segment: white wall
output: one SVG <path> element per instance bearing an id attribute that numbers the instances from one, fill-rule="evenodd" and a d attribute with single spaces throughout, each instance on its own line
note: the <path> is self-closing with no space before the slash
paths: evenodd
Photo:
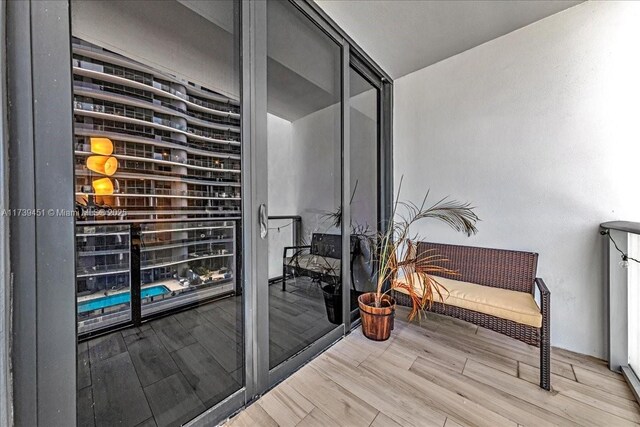
<path id="1" fill-rule="evenodd" d="M 350 197 L 354 196 L 351 202 L 351 221 L 354 226 L 368 226 L 372 230 L 377 230 L 378 223 L 377 218 L 377 154 L 377 89 L 371 89 L 350 98 L 350 157 L 351 165 L 350 172 L 351 190 Z M 351 77 L 356 73 L 351 72 Z"/>
<path id="2" fill-rule="evenodd" d="M 294 170 L 293 190 L 296 194 L 298 214 L 302 216 L 303 226 L 303 234 L 309 243 L 313 232 L 327 233 L 338 232 L 331 230 L 331 220 L 327 219 L 326 213 L 335 212 L 341 203 L 341 111 L 340 104 L 335 104 L 292 122 L 292 131 L 294 158 L 291 166 Z"/>
<path id="3" fill-rule="evenodd" d="M 327 214 L 335 211 L 340 204 L 341 192 L 341 172 L 340 131 L 341 110 L 339 104 L 335 104 L 291 122 L 271 114 L 268 115 L 268 167 L 269 215 L 300 215 L 302 219 L 302 237 L 306 243 L 310 244 L 312 232 L 334 232 Z M 270 277 L 280 276 L 282 266 L 282 246 L 291 244 L 291 227 L 270 230 L 269 245 L 269 263 Z M 291 221 L 272 221 L 272 227 L 283 226 Z"/>
<path id="4" fill-rule="evenodd" d="M 296 215 L 297 195 L 295 191 L 291 191 L 295 181 L 294 170 L 291 166 L 293 162 L 292 127 L 291 122 L 268 113 L 267 120 L 268 142 L 268 202 L 269 216 L 275 216 Z M 268 255 L 269 265 L 269 278 L 280 276 L 282 272 L 282 248 L 296 243 L 292 241 L 292 229 L 291 220 L 276 220 L 268 222 L 270 229 L 268 233 L 269 251 Z"/>
<path id="5" fill-rule="evenodd" d="M 340 132 L 341 109 L 338 103 L 291 122 L 268 113 L 268 167 L 269 215 L 301 215 L 304 241 L 310 243 L 312 233 L 339 233 L 332 225 L 326 214 L 335 211 L 341 203 L 341 169 Z M 376 229 L 376 170 L 376 153 L 375 92 L 371 91 L 357 95 L 351 109 L 351 136 L 352 152 L 351 189 L 355 184 L 355 180 L 359 179 L 358 188 L 352 204 L 353 222 Z M 291 245 L 291 227 L 281 227 L 291 222 L 291 220 L 271 221 L 269 233 L 269 277 L 281 276 L 282 262 L 282 247 Z"/>
<path id="6" fill-rule="evenodd" d="M 291 191 L 294 184 L 295 186 L 295 178 L 294 149 L 292 137 L 292 124 L 288 121 L 271 114 L 267 114 L 268 148 L 268 164 L 269 170 L 268 191 L 269 201 L 269 215 L 273 216 L 278 215 L 292 215 L 296 208 L 297 204 L 297 191 Z"/>
<path id="7" fill-rule="evenodd" d="M 640 99 L 640 2 L 586 2 L 502 37 L 401 78 L 395 81 L 394 133 L 395 183 L 404 175 L 403 199 L 417 200 L 431 187 L 433 199 L 446 195 L 474 203 L 481 218 L 479 235 L 468 239 L 437 223 L 422 224 L 420 234 L 433 241 L 533 251 L 540 253 L 538 275 L 544 278 L 552 294 L 552 345 L 604 357 L 603 253 L 597 225 L 610 220 L 640 221 L 640 198 L 638 194 L 640 152 L 638 103 Z"/>

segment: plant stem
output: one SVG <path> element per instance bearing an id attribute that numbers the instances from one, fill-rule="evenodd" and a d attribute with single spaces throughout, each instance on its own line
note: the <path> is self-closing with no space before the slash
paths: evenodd
<path id="1" fill-rule="evenodd" d="M 381 307 L 381 303 L 382 295 L 376 293 L 374 303 L 376 308 L 380 308 Z"/>

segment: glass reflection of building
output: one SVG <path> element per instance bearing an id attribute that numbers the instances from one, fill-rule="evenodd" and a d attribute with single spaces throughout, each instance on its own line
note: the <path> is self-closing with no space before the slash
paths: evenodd
<path id="1" fill-rule="evenodd" d="M 130 283 L 130 240 L 128 227 L 116 226 L 125 223 L 140 224 L 142 232 L 140 271 L 143 288 L 168 280 L 176 285 L 169 288 L 171 296 L 196 290 L 209 296 L 232 291 L 235 267 L 235 222 L 228 218 L 240 216 L 240 114 L 238 101 L 149 67 L 76 38 L 73 45 L 75 177 L 76 207 L 80 215 L 76 232 L 77 258 L 77 287 L 79 302 L 128 290 Z M 111 178 L 114 187 L 113 194 L 99 195 L 93 183 L 98 176 L 86 167 L 87 159 L 91 154 L 91 137 L 109 138 L 113 143 L 113 155 L 118 161 L 117 171 Z M 117 311 L 118 307 L 106 306 L 97 311 L 80 311 L 80 321 Z M 89 208 L 104 209 L 102 216 L 82 216 Z"/>

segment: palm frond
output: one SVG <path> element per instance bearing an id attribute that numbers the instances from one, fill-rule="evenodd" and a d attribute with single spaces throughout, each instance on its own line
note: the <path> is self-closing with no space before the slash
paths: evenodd
<path id="1" fill-rule="evenodd" d="M 412 234 L 412 226 L 423 219 L 435 219 L 443 222 L 458 232 L 462 232 L 470 236 L 477 233 L 476 224 L 479 220 L 472 205 L 445 197 L 430 205 L 427 205 L 429 190 L 419 204 L 409 201 L 399 201 L 404 177 L 401 177 L 397 195 L 392 206 L 392 213 L 385 230 L 366 239 L 371 248 L 372 257 L 377 267 L 375 274 L 377 275 L 376 304 L 381 301 L 382 294 L 394 289 L 404 290 L 409 296 L 412 302 L 412 308 L 409 316 L 410 320 L 420 316 L 424 309 L 431 306 L 434 300 L 444 301 L 443 295 L 449 292 L 432 274 L 454 275 L 458 273 L 445 265 L 450 261 L 433 251 L 417 252 L 416 241 L 422 240 L 419 234 Z M 400 276 L 404 280 L 397 280 Z"/>
<path id="2" fill-rule="evenodd" d="M 331 212 L 324 212 L 322 216 L 323 219 L 329 220 L 331 224 L 337 228 L 340 228 L 342 224 L 343 208 L 341 203 L 340 205 L 335 211 Z M 358 185 L 358 180 L 356 180 L 350 199 L 349 204 L 350 206 L 355 196 Z"/>

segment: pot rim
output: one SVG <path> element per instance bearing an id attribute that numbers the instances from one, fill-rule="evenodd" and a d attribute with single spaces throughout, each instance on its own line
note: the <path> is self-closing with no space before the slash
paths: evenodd
<path id="1" fill-rule="evenodd" d="M 382 296 L 382 299 L 391 305 L 384 307 L 374 307 L 365 302 L 367 299 L 376 294 L 373 292 L 369 292 L 364 294 L 363 294 L 358 297 L 358 303 L 360 311 L 368 314 L 375 315 L 387 316 L 393 314 L 395 310 L 395 299 L 392 297 L 386 294 Z"/>

